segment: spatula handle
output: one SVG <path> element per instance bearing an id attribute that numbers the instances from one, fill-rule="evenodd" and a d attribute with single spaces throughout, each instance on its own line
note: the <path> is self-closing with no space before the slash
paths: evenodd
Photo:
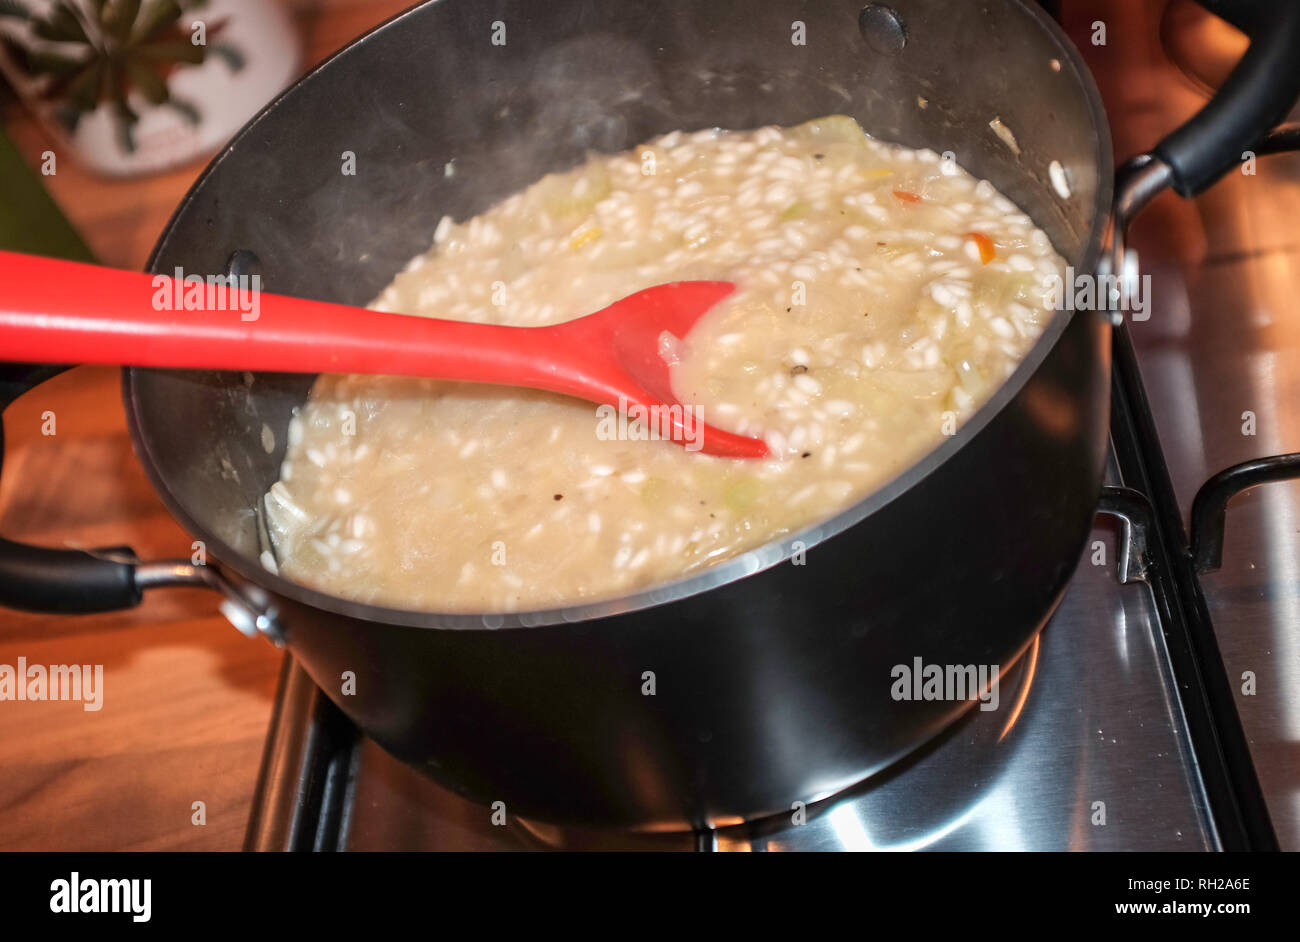
<path id="1" fill-rule="evenodd" d="M 36 363 L 96 363 L 146 367 L 291 372 L 339 372 L 421 376 L 556 388 L 562 386 L 540 362 L 555 360 L 556 338 L 552 329 L 511 327 L 412 317 L 264 293 L 248 278 L 227 285 L 219 279 L 183 280 L 0 251 L 0 359 Z"/>

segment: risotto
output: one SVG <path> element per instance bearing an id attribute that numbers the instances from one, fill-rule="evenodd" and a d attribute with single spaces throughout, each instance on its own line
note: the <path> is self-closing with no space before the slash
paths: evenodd
<path id="1" fill-rule="evenodd" d="M 294 580 L 358 601 L 420 610 L 502 612 L 561 606 L 623 594 L 675 579 L 832 516 L 901 472 L 955 430 L 1014 369 L 1052 314 L 1051 287 L 1065 266 L 1045 235 L 1011 202 L 948 158 L 872 140 L 849 118 L 837 116 L 790 128 L 668 134 L 624 154 L 594 156 L 582 166 L 543 179 L 472 220 L 438 222 L 431 251 L 416 258 L 371 305 L 376 311 L 533 327 L 577 317 L 650 285 L 689 279 L 734 281 L 738 290 L 704 317 L 672 354 L 673 389 L 703 422 L 767 440 L 768 460 L 721 459 L 642 436 L 592 403 L 529 390 L 406 378 L 324 375 L 290 425 L 287 457 L 264 503 L 275 555 L 263 560 Z"/>

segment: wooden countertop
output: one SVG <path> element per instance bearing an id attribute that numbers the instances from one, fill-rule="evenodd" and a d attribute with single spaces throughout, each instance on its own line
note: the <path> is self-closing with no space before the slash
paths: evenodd
<path id="1" fill-rule="evenodd" d="M 0 850 L 234 850 L 242 845 L 282 654 L 268 643 L 240 636 L 216 611 L 215 596 L 198 590 L 156 590 L 134 611 L 93 616 L 53 617 L 0 610 L 0 665 L 103 664 L 103 708 L 88 712 L 80 702 L 0 702 Z M 190 555 L 190 538 L 167 514 L 132 454 L 120 399 L 118 370 L 82 367 L 58 377 L 19 400 L 4 414 L 5 460 L 0 486 L 0 534 L 51 546 L 131 545 L 144 559 Z M 107 181 L 64 161 L 45 183 L 57 202 L 103 264 L 140 270 L 174 208 L 204 166 L 200 163 L 161 175 L 128 181 Z M 294 12 L 308 63 L 314 63 L 382 20 L 411 5 L 410 0 L 282 0 Z M 0 101 L 6 131 L 33 167 L 52 145 L 44 131 L 11 97 Z M 204 802 L 206 824 L 194 824 L 194 802 Z M 47 412 L 54 413 L 54 435 L 42 434 Z"/>

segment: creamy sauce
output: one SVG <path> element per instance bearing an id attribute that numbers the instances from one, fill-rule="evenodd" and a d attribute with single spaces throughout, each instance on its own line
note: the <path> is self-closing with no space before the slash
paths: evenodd
<path id="1" fill-rule="evenodd" d="M 289 431 L 289 454 L 265 505 L 281 572 L 338 596 L 408 609 L 496 612 L 545 608 L 616 596 L 678 578 L 831 516 L 884 484 L 950 435 L 1016 367 L 1052 314 L 1049 289 L 1065 265 L 1028 217 L 991 187 L 935 154 L 876 142 L 840 115 L 795 128 L 676 133 L 544 179 L 471 221 L 439 223 L 431 251 L 415 259 L 371 305 L 378 310 L 490 323 L 538 325 L 574 318 L 648 286 L 685 279 L 734 280 L 738 290 L 702 319 L 686 340 L 668 346 L 675 392 L 711 425 L 766 438 L 773 457 L 759 461 L 718 459 L 665 442 L 609 438 L 630 430 L 591 403 L 527 390 L 388 377 L 322 376 Z"/>

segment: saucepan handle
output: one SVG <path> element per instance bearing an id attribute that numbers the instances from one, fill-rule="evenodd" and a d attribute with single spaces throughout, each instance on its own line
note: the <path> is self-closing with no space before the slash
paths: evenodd
<path id="1" fill-rule="evenodd" d="M 142 595 L 134 577 L 134 555 L 129 548 L 117 547 L 94 551 L 50 548 L 26 545 L 0 537 L 0 605 L 23 610 L 64 613 L 91 613 L 129 608 L 139 603 Z M 63 366 L 4 364 L 0 366 L 0 412 L 21 395 L 45 380 L 67 369 Z M 4 435 L 0 426 L 0 465 L 4 454 Z"/>
<path id="2" fill-rule="evenodd" d="M 1183 196 L 1193 196 L 1211 185 L 1242 160 L 1242 153 L 1264 137 L 1300 98 L 1300 3 L 1295 0 L 1198 0 L 1201 6 L 1241 29 L 1250 37 L 1250 46 L 1213 99 L 1186 123 L 1171 133 L 1154 150 L 1154 155 L 1169 168 L 1172 187 Z"/>
<path id="3" fill-rule="evenodd" d="M 284 636 L 271 606 L 254 604 L 215 567 L 195 564 L 188 560 L 139 561 L 129 547 L 114 547 L 88 551 L 35 546 L 0 538 L 0 607 L 61 614 L 81 614 L 128 609 L 140 603 L 146 589 L 168 586 L 196 586 L 210 588 L 224 597 L 220 611 L 240 630 L 250 636 L 262 635 L 281 645 Z M 0 413 L 22 394 L 69 367 L 63 366 L 0 363 Z M 0 466 L 4 456 L 3 428 L 0 424 Z"/>
<path id="4" fill-rule="evenodd" d="M 113 611 L 132 607 L 140 602 L 142 595 L 134 580 L 135 565 L 128 548 L 119 547 L 91 552 L 33 546 L 0 538 L 0 605 L 22 610 L 69 614 Z"/>

